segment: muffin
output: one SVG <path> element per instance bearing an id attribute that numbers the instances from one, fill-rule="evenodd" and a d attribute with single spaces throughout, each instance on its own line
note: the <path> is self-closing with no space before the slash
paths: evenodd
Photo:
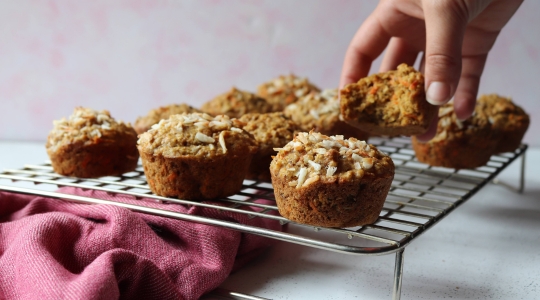
<path id="1" fill-rule="evenodd" d="M 55 172 L 61 175 L 88 178 L 117 175 L 134 170 L 136 168 L 139 156 L 136 148 L 137 134 L 130 124 L 114 120 L 108 111 L 104 110 L 99 112 L 88 108 L 77 107 L 69 118 L 53 121 L 54 127 L 47 137 L 46 149 L 51 161 L 52 166 Z"/>
<path id="2" fill-rule="evenodd" d="M 282 113 L 291 118 L 300 128 L 300 130 L 308 132 L 312 130 L 327 135 L 343 135 L 347 138 L 352 137 L 362 140 L 367 140 L 368 135 L 359 129 L 348 124 L 342 120 L 340 113 L 340 103 L 338 97 L 338 89 L 327 89 L 320 92 L 314 92 L 302 97 L 296 102 L 287 106 Z"/>
<path id="3" fill-rule="evenodd" d="M 258 94 L 269 102 L 272 106 L 274 111 L 281 111 L 288 105 L 297 101 L 301 97 L 307 95 L 312 92 L 320 92 L 319 88 L 309 82 L 307 78 L 301 78 L 291 74 L 285 76 L 281 76 L 268 82 L 261 84 L 258 88 Z"/>
<path id="4" fill-rule="evenodd" d="M 295 123 L 285 116 L 283 113 L 275 112 L 276 113 L 261 114 L 253 113 L 242 116 L 239 120 L 245 123 L 243 129 L 252 134 L 258 143 L 259 148 L 252 160 L 246 178 L 251 179 L 269 182 L 271 180 L 269 168 L 272 160 L 272 155 L 275 154 L 274 148 L 282 147 L 292 140 L 298 129 Z"/>
<path id="5" fill-rule="evenodd" d="M 152 125 L 157 124 L 161 119 L 166 119 L 170 116 L 176 114 L 187 113 L 200 112 L 199 110 L 193 107 L 186 104 L 172 104 L 169 105 L 150 110 L 148 114 L 145 116 L 137 118 L 134 124 L 135 131 L 139 134 L 143 133 L 150 129 Z"/>
<path id="6" fill-rule="evenodd" d="M 394 136 L 403 135 L 408 136 L 421 134 L 426 132 L 431 122 L 436 115 L 438 107 L 428 103 L 425 96 L 423 75 L 410 66 L 401 63 L 396 70 L 369 76 L 361 79 L 356 83 L 350 84 L 341 90 L 341 112 L 344 120 L 352 125 L 357 127 L 371 135 L 383 135 Z"/>
<path id="7" fill-rule="evenodd" d="M 202 113 L 173 115 L 155 125 L 148 131 L 140 135 L 137 146 L 139 151 L 147 180 L 151 190 L 156 194 L 162 196 L 193 200 L 212 199 L 232 195 L 240 190 L 252 158 L 258 149 L 257 144 L 253 137 L 241 128 L 244 124 L 238 120 L 222 115 L 215 117 Z"/>
<path id="8" fill-rule="evenodd" d="M 376 221 L 380 213 L 394 177 L 394 165 L 390 157 L 384 154 L 374 147 L 354 138 L 345 139 L 341 136 L 328 136 L 313 132 L 308 133 L 302 132 L 284 147 L 279 149 L 271 164 L 270 169 L 275 196 L 279 212 L 284 217 L 296 222 L 323 227 L 351 227 L 369 224 Z"/>
<path id="9" fill-rule="evenodd" d="M 480 106 L 476 106 L 474 114 L 468 119 L 464 121 L 459 121 L 456 116 L 452 103 L 448 103 L 440 107 L 436 136 L 431 140 L 427 142 L 421 142 L 415 137 L 412 138 L 412 145 L 418 161 L 434 166 L 440 166 L 458 169 L 476 168 L 485 165 L 489 160 L 496 146 L 499 142 L 486 113 Z"/>
<path id="10" fill-rule="evenodd" d="M 522 108 L 514 104 L 510 98 L 507 98 L 494 94 L 483 95 L 478 99 L 477 104 L 483 110 L 497 135 L 495 139 L 499 141 L 494 149 L 494 153 L 511 152 L 515 151 L 520 145 L 524 135 L 528 128 L 530 121 L 529 117 Z"/>
<path id="11" fill-rule="evenodd" d="M 202 105 L 201 110 L 206 113 L 212 115 L 226 115 L 233 118 L 238 118 L 247 113 L 267 113 L 272 111 L 272 106 L 264 99 L 252 93 L 239 90 L 233 87 L 230 91 L 220 95 Z"/>

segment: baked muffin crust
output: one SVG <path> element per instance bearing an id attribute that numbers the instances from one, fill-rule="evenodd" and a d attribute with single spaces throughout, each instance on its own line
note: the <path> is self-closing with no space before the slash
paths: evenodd
<path id="1" fill-rule="evenodd" d="M 422 74 L 409 66 L 401 63 L 396 70 L 369 76 L 361 79 L 356 83 L 350 84 L 341 90 L 341 112 L 345 121 L 373 135 L 386 135 L 391 136 L 404 135 L 408 136 L 422 134 L 428 129 L 430 123 L 436 115 L 438 107 L 430 104 L 426 101 L 424 86 L 424 78 Z"/>
<path id="2" fill-rule="evenodd" d="M 198 200 L 229 196 L 239 191 L 253 155 L 257 150 L 257 144 L 251 135 L 241 128 L 244 124 L 238 120 L 222 115 L 215 117 L 202 113 L 191 113 L 171 116 L 155 125 L 148 131 L 139 136 L 138 147 L 141 156 L 144 169 L 151 190 L 158 195 Z"/>
<path id="3" fill-rule="evenodd" d="M 259 148 L 253 158 L 246 178 L 264 181 L 271 181 L 269 168 L 272 160 L 272 155 L 276 152 L 272 149 L 286 145 L 289 141 L 293 139 L 294 135 L 298 128 L 296 124 L 282 113 L 278 112 L 264 114 L 252 113 L 242 116 L 239 120 L 245 123 L 242 128 L 253 135 L 258 144 Z"/>
<path id="4" fill-rule="evenodd" d="M 394 165 L 390 157 L 379 151 L 375 146 L 367 144 L 354 138 L 344 139 L 342 135 L 329 137 L 315 132 L 306 133 L 302 132 L 284 147 L 276 149 L 278 153 L 271 163 L 270 169 L 279 211 L 283 216 L 294 221 L 317 226 L 332 227 L 350 227 L 368 224 L 376 221 L 380 212 L 394 176 Z"/>
<path id="5" fill-rule="evenodd" d="M 289 105 L 283 110 L 284 114 L 291 118 L 298 125 L 302 131 L 308 132 L 312 130 L 327 135 L 344 135 L 345 138 L 354 137 L 361 140 L 367 140 L 368 135 L 359 129 L 350 125 L 343 121 L 340 111 L 340 103 L 338 97 L 339 90 L 335 89 L 326 89 L 321 92 L 314 92 L 302 97 L 296 102 Z"/>
<path id="6" fill-rule="evenodd" d="M 136 147 L 137 136 L 130 124 L 115 120 L 107 110 L 99 111 L 87 108 L 77 107 L 69 117 L 53 121 L 54 126 L 47 139 L 46 148 L 55 172 L 63 175 L 87 178 L 121 174 L 135 169 L 139 157 Z"/>
<path id="7" fill-rule="evenodd" d="M 202 105 L 201 110 L 206 113 L 212 115 L 226 115 L 233 118 L 238 118 L 247 113 L 267 113 L 272 111 L 272 105 L 268 103 L 265 99 L 260 97 L 255 94 L 237 89 L 234 87 L 229 91 L 220 95 Z"/>
<path id="8" fill-rule="evenodd" d="M 453 103 L 448 103 L 440 107 L 439 112 L 439 120 L 437 126 L 437 133 L 433 139 L 425 143 L 418 141 L 416 137 L 412 137 L 412 143 L 418 160 L 433 166 L 441 166 L 458 169 L 469 168 L 474 168 L 485 165 L 493 153 L 498 141 L 485 110 L 481 109 L 481 106 L 476 106 L 473 116 L 464 121 L 460 121 L 457 117 L 454 111 Z"/>
<path id="9" fill-rule="evenodd" d="M 288 75 L 282 75 L 270 81 L 261 84 L 258 88 L 258 94 L 269 102 L 272 106 L 272 111 L 282 111 L 288 105 L 297 101 L 301 97 L 307 95 L 311 92 L 320 92 L 319 88 L 309 82 L 307 78 L 302 78 L 298 77 L 293 74 Z"/>
<path id="10" fill-rule="evenodd" d="M 509 152 L 515 151 L 520 145 L 524 135 L 529 127 L 530 121 L 528 114 L 519 106 L 512 102 L 510 98 L 503 97 L 496 94 L 481 95 L 477 101 L 477 104 L 485 113 L 496 134 L 496 139 L 499 140 L 495 148 L 494 153 Z"/>

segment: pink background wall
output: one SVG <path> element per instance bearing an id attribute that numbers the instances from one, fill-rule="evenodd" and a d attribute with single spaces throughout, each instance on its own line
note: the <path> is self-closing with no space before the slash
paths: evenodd
<path id="1" fill-rule="evenodd" d="M 152 108 L 174 102 L 184 102 L 197 106 L 234 85 L 242 89 L 254 91 L 257 85 L 280 74 L 292 72 L 307 77 L 322 88 L 336 88 L 345 50 L 354 32 L 377 3 L 372 0 L 356 0 L 252 1 L 244 0 L 228 1 L 212 0 L 200 1 L 128 0 L 108 1 L 42 1 L 0 1 L 0 139 L 21 140 L 45 140 L 53 120 L 70 114 L 75 106 L 86 106 L 97 109 L 109 109 L 115 118 L 132 122 Z M 526 1 L 502 33 L 489 57 L 480 92 L 510 95 L 531 114 L 532 123 L 525 142 L 540 147 L 540 135 L 532 132 L 540 128 L 540 37 L 537 31 L 540 27 L 540 1 Z"/>

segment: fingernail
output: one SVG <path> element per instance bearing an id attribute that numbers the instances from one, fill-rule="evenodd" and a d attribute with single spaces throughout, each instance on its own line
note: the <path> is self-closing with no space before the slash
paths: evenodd
<path id="1" fill-rule="evenodd" d="M 429 86 L 426 93 L 426 97 L 428 102 L 434 105 L 441 105 L 449 101 L 451 97 L 451 90 L 450 85 L 447 84 L 443 82 L 432 82 Z"/>

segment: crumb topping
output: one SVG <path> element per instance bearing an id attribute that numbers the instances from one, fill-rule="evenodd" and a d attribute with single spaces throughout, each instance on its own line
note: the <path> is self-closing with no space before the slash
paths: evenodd
<path id="1" fill-rule="evenodd" d="M 511 98 L 507 98 L 494 94 L 480 96 L 476 104 L 484 111 L 493 127 L 499 129 L 519 127 L 524 126 L 528 126 L 529 122 L 530 122 L 529 117 L 522 108 L 514 104 Z"/>
<path id="2" fill-rule="evenodd" d="M 80 107 L 76 107 L 72 115 L 67 118 L 53 121 L 53 129 L 49 134 L 46 147 L 54 151 L 61 144 L 69 144 L 83 141 L 86 144 L 90 144 L 106 137 L 114 135 L 119 132 L 126 132 L 127 134 L 136 135 L 129 123 L 125 123 L 121 121 L 117 121 L 111 117 L 110 113 L 106 110 L 98 111 L 88 108 Z"/>
<path id="3" fill-rule="evenodd" d="M 336 122 L 340 121 L 340 104 L 338 100 L 338 89 L 327 89 L 321 92 L 312 92 L 307 95 L 302 97 L 295 103 L 288 105 L 284 110 L 284 114 L 292 118 L 297 123 L 298 123 L 302 130 L 308 131 L 315 128 L 318 131 L 324 128 L 331 128 Z"/>
<path id="4" fill-rule="evenodd" d="M 291 186 L 298 188 L 304 187 L 320 180 L 331 182 L 338 180 L 360 179 L 367 174 L 383 174 L 394 168 L 391 158 L 380 151 L 375 147 L 355 138 L 344 139 L 341 135 L 328 136 L 315 132 L 301 132 L 296 135 L 294 139 L 282 148 L 273 149 L 279 151 L 272 162 L 271 167 L 272 172 L 278 176 L 286 178 Z"/>
<path id="5" fill-rule="evenodd" d="M 273 154 L 273 148 L 283 146 L 293 139 L 295 132 L 299 130 L 296 124 L 282 113 L 278 112 L 273 113 L 261 114 L 253 113 L 244 115 L 239 120 L 246 124 L 241 128 L 252 134 L 259 144 L 259 152 L 264 153 Z"/>
<path id="6" fill-rule="evenodd" d="M 162 120 L 158 123 L 152 126 L 151 129 L 139 136 L 138 145 L 141 150 L 156 155 L 162 155 L 166 157 L 175 157 L 181 155 L 201 155 L 205 156 L 219 154 L 224 154 L 228 152 L 231 146 L 240 147 L 254 147 L 256 142 L 248 133 L 241 129 L 244 124 L 239 120 L 223 115 L 213 117 L 205 113 L 191 113 L 185 114 L 173 115 L 167 119 Z"/>
<path id="7" fill-rule="evenodd" d="M 266 98 L 273 105 L 275 110 L 282 110 L 287 105 L 297 101 L 297 99 L 307 95 L 313 91 L 318 92 L 321 90 L 309 82 L 307 78 L 298 77 L 293 74 L 288 75 L 282 75 L 274 79 L 259 86 L 258 91 L 259 95 Z"/>
<path id="8" fill-rule="evenodd" d="M 455 114 L 453 102 L 451 102 L 444 105 L 439 108 L 439 119 L 436 136 L 429 142 L 432 143 L 452 138 L 456 135 L 473 134 L 481 128 L 486 128 L 490 129 L 491 125 L 488 117 L 482 109 L 478 105 L 476 108 L 472 116 L 466 120 L 460 121 Z"/>
<path id="9" fill-rule="evenodd" d="M 267 102 L 266 99 L 260 97 L 252 93 L 240 90 L 234 87 L 229 91 L 220 95 L 202 105 L 201 110 L 212 115 L 219 115 L 223 114 L 234 118 L 238 118 L 247 113 L 267 113 L 272 111 L 272 105 Z"/>
<path id="10" fill-rule="evenodd" d="M 137 118 L 134 125 L 135 129 L 138 133 L 142 133 L 148 130 L 153 125 L 157 123 L 162 119 L 166 119 L 172 115 L 176 114 L 187 113 L 200 112 L 199 110 L 193 107 L 186 104 L 172 104 L 169 105 L 150 110 L 148 114 L 145 116 Z"/>

